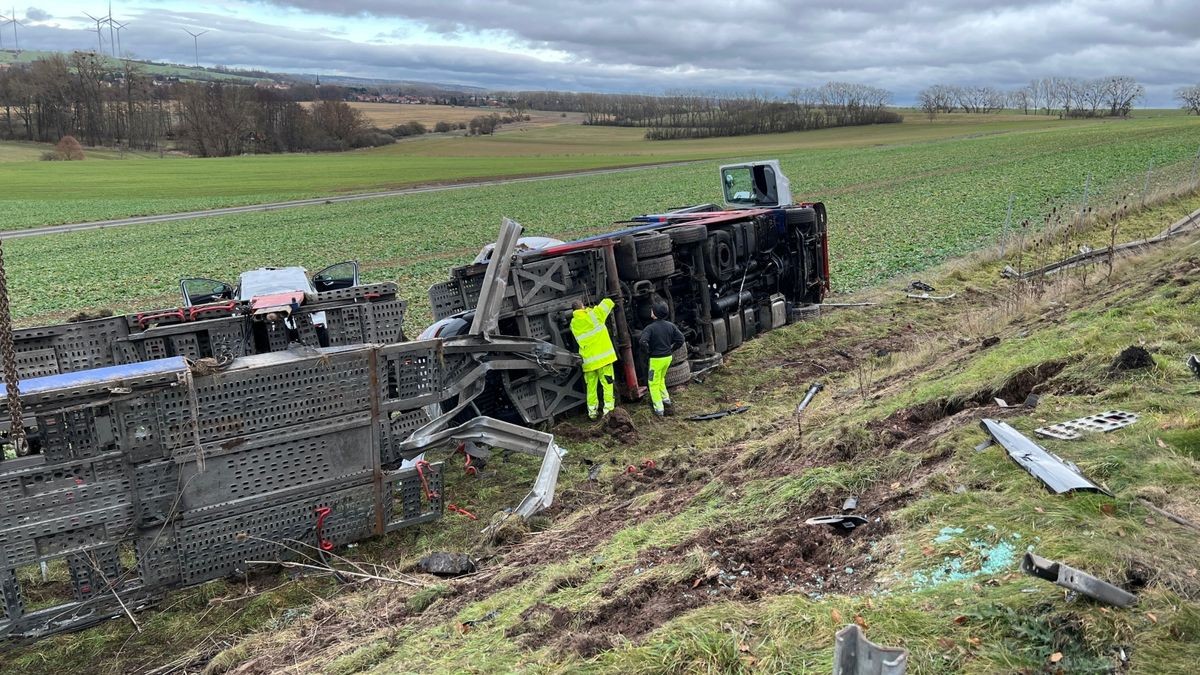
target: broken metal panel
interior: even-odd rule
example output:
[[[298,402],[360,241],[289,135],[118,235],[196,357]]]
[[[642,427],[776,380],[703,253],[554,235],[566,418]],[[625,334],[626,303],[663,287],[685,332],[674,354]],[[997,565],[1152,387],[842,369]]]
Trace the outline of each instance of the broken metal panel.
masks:
[[[1074,464],[1065,461],[1035,443],[1006,423],[990,419],[983,419],[980,424],[995,440],[1003,446],[1010,457],[1029,473],[1043,482],[1053,493],[1060,494],[1076,491],[1086,491],[1110,494],[1084,476]]]
[[[562,459],[567,452],[555,443],[553,435],[487,417],[477,417],[457,427],[438,429],[424,429],[420,435],[401,443],[401,447],[409,450],[435,446],[446,443],[470,442],[485,446],[505,449],[541,457],[543,461],[533,487],[529,493],[512,512],[526,518],[550,506],[553,500]]]
[[[1062,563],[1038,556],[1027,551],[1021,562],[1021,570],[1028,574],[1051,582],[1062,587],[1088,596],[1106,603],[1121,607],[1129,607],[1137,601],[1136,596],[1114,585]]]
[[[501,304],[509,284],[508,275],[517,242],[523,229],[517,222],[505,218],[482,281],[482,287],[470,331],[474,335],[489,336],[497,331]]]
[[[1082,433],[1109,432],[1135,423],[1139,418],[1137,414],[1118,410],[1112,410],[1036,429],[1034,433],[1046,437],[1064,440],[1074,440],[1080,438]]]
[[[833,675],[902,675],[906,672],[908,652],[905,648],[883,647],[874,643],[867,639],[858,624],[850,624],[836,633],[834,654]]]

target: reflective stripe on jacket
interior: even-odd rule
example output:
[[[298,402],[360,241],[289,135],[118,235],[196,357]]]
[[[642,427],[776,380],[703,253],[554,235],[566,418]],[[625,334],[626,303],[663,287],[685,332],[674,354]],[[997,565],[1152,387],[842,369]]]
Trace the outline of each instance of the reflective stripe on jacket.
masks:
[[[574,311],[570,326],[579,348],[579,354],[583,360],[582,369],[587,372],[597,369],[616,361],[616,354],[605,322],[614,307],[613,300],[605,298],[597,306]]]

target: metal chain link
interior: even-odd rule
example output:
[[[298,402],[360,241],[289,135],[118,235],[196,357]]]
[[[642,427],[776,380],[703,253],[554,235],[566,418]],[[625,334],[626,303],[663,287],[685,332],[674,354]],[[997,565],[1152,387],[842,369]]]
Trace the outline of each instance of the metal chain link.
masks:
[[[0,239],[0,358],[2,358],[3,376],[6,387],[6,396],[10,420],[10,429],[9,438],[18,456],[24,456],[27,451],[27,442],[22,421],[23,417],[20,393],[20,385],[12,327],[12,321],[7,283],[3,257],[3,243]]]

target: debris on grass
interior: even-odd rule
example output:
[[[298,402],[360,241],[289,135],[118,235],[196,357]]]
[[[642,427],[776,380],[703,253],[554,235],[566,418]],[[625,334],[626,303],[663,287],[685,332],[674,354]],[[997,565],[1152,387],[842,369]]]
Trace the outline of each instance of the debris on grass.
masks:
[[[1022,560],[1021,569],[1025,573],[1054,583],[1073,592],[1078,592],[1103,602],[1121,607],[1127,607],[1135,603],[1137,598],[1133,594],[1084,572],[1059,562],[1038,556],[1030,552],[1026,552]]]
[[[451,577],[476,572],[476,563],[467,554],[457,553],[435,552],[422,558],[418,563],[418,567],[421,571],[439,576]]]

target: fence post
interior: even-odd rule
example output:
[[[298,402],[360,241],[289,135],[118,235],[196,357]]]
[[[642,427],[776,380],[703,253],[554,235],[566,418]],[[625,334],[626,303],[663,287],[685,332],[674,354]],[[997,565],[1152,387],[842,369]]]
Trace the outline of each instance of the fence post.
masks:
[[[1002,233],[1001,244],[1001,257],[1003,258],[1006,254],[1007,243],[1009,236],[1014,197],[1015,197],[1015,193],[1010,193],[1007,204],[1007,211]]]
[[[1142,196],[1142,205],[1145,205],[1148,194],[1148,190],[1150,185],[1151,177],[1154,165],[1154,161],[1151,157],[1148,167],[1144,184]]]
[[[1191,183],[1194,187],[1196,183],[1197,179],[1197,169],[1200,164],[1200,148],[1198,148],[1197,154],[1193,162],[1193,165],[1191,171]]]

